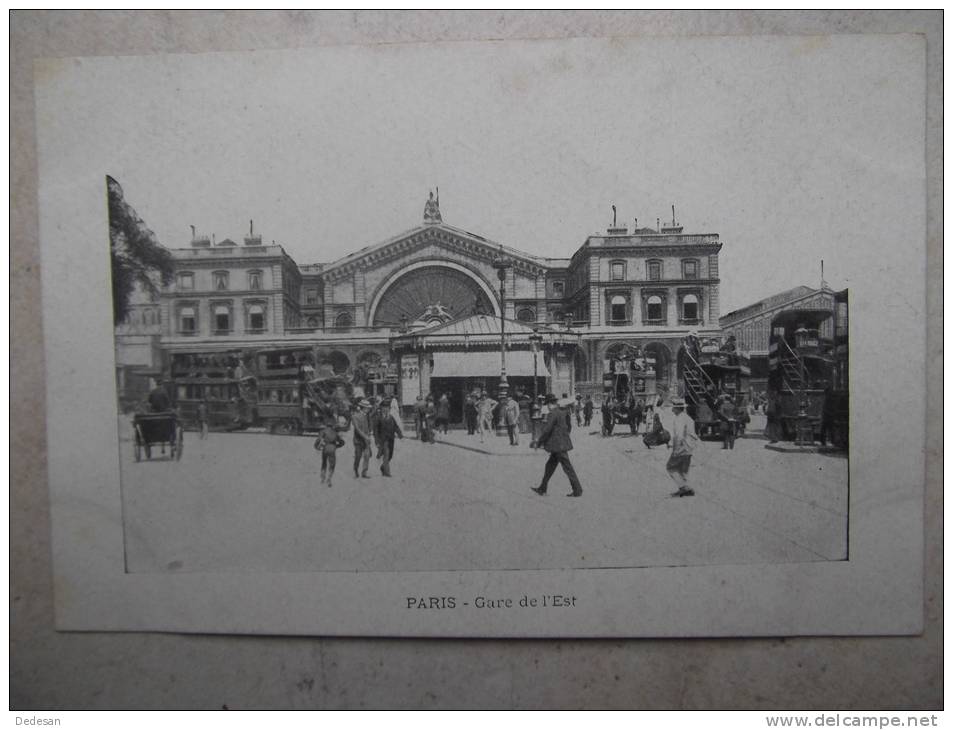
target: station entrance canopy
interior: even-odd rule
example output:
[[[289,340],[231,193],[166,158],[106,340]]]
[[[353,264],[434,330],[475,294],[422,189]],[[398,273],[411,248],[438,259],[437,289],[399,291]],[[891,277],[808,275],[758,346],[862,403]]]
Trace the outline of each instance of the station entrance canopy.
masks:
[[[462,377],[483,377],[500,374],[501,360],[499,351],[466,351],[462,352],[433,352],[433,365],[432,378]],[[534,377],[534,357],[531,351],[515,350],[506,352],[506,372],[508,377]],[[536,358],[537,372],[538,377],[547,378],[552,377],[545,364],[543,355],[540,351]]]

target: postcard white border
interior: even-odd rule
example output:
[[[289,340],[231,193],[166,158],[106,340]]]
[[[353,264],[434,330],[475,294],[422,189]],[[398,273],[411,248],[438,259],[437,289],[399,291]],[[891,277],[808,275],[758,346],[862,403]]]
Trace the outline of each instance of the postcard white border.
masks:
[[[909,353],[926,352],[925,245],[925,175],[909,183],[923,188],[924,211],[907,220],[908,239],[902,242],[873,241],[870,268],[851,280],[851,482],[848,562],[546,571],[350,573],[239,573],[151,575],[125,574],[118,458],[118,443],[111,307],[102,169],[80,176],[63,175],[58,160],[44,156],[45,117],[55,110],[37,89],[40,231],[47,379],[47,427],[57,625],[58,629],[386,636],[613,637],[916,634],[923,628],[923,547],[925,374],[909,366]],[[428,610],[407,609],[407,596],[511,597],[545,594],[576,595],[576,607],[542,611],[528,608]],[[876,414],[905,413],[906,438],[897,441],[895,421]],[[883,292],[903,289],[906,307],[897,307]],[[38,66],[40,76],[68,60]],[[903,388],[897,387],[897,373],[903,371]]]

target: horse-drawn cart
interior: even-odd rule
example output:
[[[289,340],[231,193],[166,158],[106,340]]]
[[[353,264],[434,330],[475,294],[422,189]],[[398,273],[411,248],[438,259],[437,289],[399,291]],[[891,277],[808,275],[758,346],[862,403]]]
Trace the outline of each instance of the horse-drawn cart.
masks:
[[[183,447],[183,429],[176,413],[170,411],[157,413],[136,414],[133,421],[135,436],[135,458],[138,463],[141,459],[144,452],[146,460],[151,459],[153,446],[158,445],[164,455],[166,446],[169,446],[169,458],[177,461],[181,459]]]

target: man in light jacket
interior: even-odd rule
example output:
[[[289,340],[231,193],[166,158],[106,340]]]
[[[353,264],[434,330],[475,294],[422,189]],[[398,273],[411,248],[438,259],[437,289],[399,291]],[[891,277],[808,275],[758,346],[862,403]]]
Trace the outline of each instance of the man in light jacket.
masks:
[[[679,488],[671,496],[680,497],[694,496],[695,492],[689,485],[688,478],[692,455],[698,439],[695,430],[695,422],[685,411],[685,403],[683,399],[676,397],[671,402],[674,418],[671,439],[672,452],[666,465],[667,472]]]
[[[494,410],[499,403],[488,396],[483,392],[477,404],[478,430],[480,437],[481,443],[485,442],[485,433],[488,432],[492,433],[493,427],[492,423]]]

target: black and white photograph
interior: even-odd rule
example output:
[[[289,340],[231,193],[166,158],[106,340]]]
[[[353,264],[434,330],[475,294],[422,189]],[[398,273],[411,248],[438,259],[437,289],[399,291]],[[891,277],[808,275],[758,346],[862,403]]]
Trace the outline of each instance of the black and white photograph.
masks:
[[[915,630],[920,573],[890,570],[903,586],[882,603],[862,598],[882,589],[848,577],[875,558],[871,542],[916,561],[922,538],[922,493],[895,478],[922,469],[923,376],[912,353],[922,350],[924,230],[922,40],[901,36],[624,38],[390,44],[216,53],[43,60],[35,66],[45,307],[49,370],[51,444],[60,443],[53,478],[54,554],[67,581],[86,549],[107,562],[115,585],[147,586],[111,618],[67,589],[61,609],[66,625],[249,631],[456,634],[711,635]],[[310,612],[303,597],[272,613],[240,586],[275,586],[297,581],[332,609]],[[81,401],[86,442],[63,412]],[[897,449],[889,467],[880,462],[887,432]],[[82,500],[69,474],[96,482]],[[375,595],[370,607],[345,599],[350,590]],[[61,308],[79,290],[89,308]],[[223,603],[236,615],[213,624]],[[838,596],[819,584],[849,586]]]

